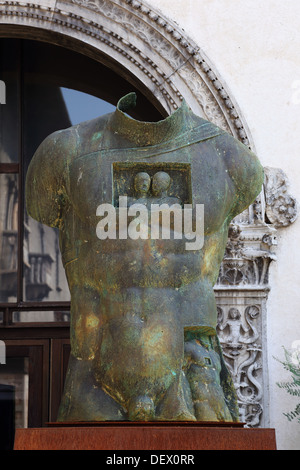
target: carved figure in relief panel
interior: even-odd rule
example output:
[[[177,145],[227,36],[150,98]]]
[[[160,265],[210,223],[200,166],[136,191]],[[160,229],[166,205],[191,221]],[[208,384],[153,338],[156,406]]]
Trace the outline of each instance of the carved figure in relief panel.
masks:
[[[149,174],[145,172],[141,172],[137,173],[134,179],[134,183],[135,197],[132,197],[128,198],[128,207],[129,207],[134,204],[140,204],[147,205],[148,200],[148,196],[151,183],[151,178]]]
[[[156,173],[153,177],[152,182],[152,192],[153,196],[151,199],[151,204],[165,204],[169,205],[178,204],[182,204],[180,199],[176,197],[172,197],[168,196],[168,191],[170,187],[171,179],[168,173],[164,172],[165,171],[161,171]]]
[[[145,172],[140,172],[135,175],[134,182],[135,197],[128,197],[128,207],[134,204],[141,204],[146,205],[149,210],[151,210],[151,205],[156,204],[160,205],[165,204],[169,206],[176,204],[183,205],[180,199],[176,197],[167,195],[170,187],[171,181],[170,175],[164,171],[159,171],[151,178],[149,174]]]

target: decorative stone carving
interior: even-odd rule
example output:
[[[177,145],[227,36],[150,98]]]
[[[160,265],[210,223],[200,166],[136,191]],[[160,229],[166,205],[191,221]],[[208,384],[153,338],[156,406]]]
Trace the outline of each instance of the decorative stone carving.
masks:
[[[266,309],[266,301],[269,289],[268,281],[270,264],[276,257],[275,251],[277,244],[277,229],[292,223],[297,218],[297,204],[295,198],[288,193],[288,184],[287,177],[281,169],[265,168],[265,179],[264,190],[256,200],[254,204],[236,218],[230,228],[228,241],[218,280],[215,287],[219,316],[219,325],[218,330],[227,366],[233,375],[239,401],[240,419],[250,427],[264,426],[268,425],[267,384],[265,382],[267,366],[263,352],[264,320]]]
[[[275,259],[275,254],[270,251],[271,247],[276,244],[276,237],[273,229],[263,225],[256,225],[252,226],[252,234],[250,223],[246,230],[238,225],[231,225],[229,232],[229,237],[217,284],[218,285],[245,286],[264,286],[268,284],[268,270],[270,262]]]
[[[275,250],[277,244],[276,229],[266,224],[262,219],[263,196],[257,199],[258,211],[253,207],[236,218],[229,231],[229,237],[218,280],[215,286],[215,292],[218,308],[218,333],[223,350],[226,364],[233,377],[238,398],[240,418],[249,427],[268,426],[268,412],[265,373],[267,369],[266,359],[263,354],[264,319],[266,309],[265,305],[269,289],[268,279],[269,275],[269,267],[272,261],[276,259]]]
[[[266,215],[269,222],[277,228],[289,225],[295,221],[297,217],[297,203],[295,198],[288,193],[288,186],[289,186],[286,175],[281,169],[267,167],[264,169],[265,173],[265,183],[264,187],[265,191],[266,207]]]
[[[217,292],[218,312],[218,334],[223,351],[226,364],[232,376],[238,399],[240,420],[245,423],[247,427],[255,427],[264,425],[267,417],[263,413],[266,409],[265,403],[266,397],[264,394],[264,373],[265,366],[262,354],[262,344],[263,328],[262,313],[267,294],[266,292],[256,293],[242,293],[239,290],[232,293],[224,292]]]

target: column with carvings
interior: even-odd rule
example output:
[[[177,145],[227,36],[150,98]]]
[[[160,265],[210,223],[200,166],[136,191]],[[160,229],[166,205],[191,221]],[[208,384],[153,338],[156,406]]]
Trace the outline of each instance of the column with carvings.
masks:
[[[269,268],[272,261],[276,260],[277,230],[292,223],[297,217],[297,206],[296,201],[288,192],[287,178],[281,169],[265,168],[265,178],[264,189],[253,205],[234,220],[230,227],[227,247],[215,288],[215,293],[218,307],[218,333],[223,350],[225,360],[233,378],[237,393],[240,412],[240,419],[249,427],[261,427],[268,426],[268,390],[266,336],[266,307],[269,288]]]

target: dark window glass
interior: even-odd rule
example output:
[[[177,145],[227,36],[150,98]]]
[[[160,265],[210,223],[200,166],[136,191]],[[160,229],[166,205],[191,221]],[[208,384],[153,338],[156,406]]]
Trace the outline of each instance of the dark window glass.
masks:
[[[118,73],[99,62],[69,49],[37,41],[18,39],[0,38],[0,310],[0,339],[2,347],[0,354],[0,438],[2,446],[6,439],[5,448],[13,448],[14,428],[30,426],[38,427],[56,419],[70,352],[69,328],[70,314],[70,295],[60,255],[58,230],[39,223],[27,215],[25,200],[25,181],[27,169],[33,155],[40,143],[51,133],[113,111],[119,98],[132,91],[138,94],[137,107],[132,116],[138,120],[159,121],[163,116],[146,97],[148,92],[134,77]],[[3,357],[3,344],[5,348],[5,364]],[[105,56],[104,63],[108,63]]]
[[[0,163],[8,163],[17,162],[19,158],[19,133],[20,129],[19,124],[20,111],[19,104],[20,97],[19,90],[19,82],[20,50],[18,40],[12,40],[9,42],[2,40],[0,43],[0,79],[2,82],[1,86],[0,103]],[[5,95],[5,100],[2,99]]]
[[[70,295],[61,259],[58,230],[44,225],[32,219],[27,212],[24,194],[27,169],[36,150],[43,140],[53,132],[114,111],[117,101],[128,92],[135,91],[138,95],[137,107],[131,116],[137,119],[155,121],[162,118],[161,114],[135,86],[107,66],[84,55],[65,48],[37,41],[18,39],[0,39],[0,83],[5,85],[5,104],[0,90],[0,303],[6,303],[2,308],[3,313],[0,320],[4,326],[32,322],[60,322],[69,320],[69,316],[64,313],[70,300]],[[51,303],[44,309],[40,304]]]
[[[98,98],[85,93],[44,83],[35,83],[38,79],[33,79],[31,74],[25,74],[24,94],[25,98],[24,113],[24,164],[26,170],[35,151],[46,136],[58,129],[63,129],[114,110],[114,106]],[[70,296],[59,248],[59,234],[57,229],[46,226],[34,220],[27,214],[25,205],[24,256],[24,280],[25,290],[22,297],[27,301],[70,301]],[[30,315],[38,321],[38,315]],[[33,321],[21,316],[24,321]],[[47,315],[50,322],[54,319]],[[40,321],[46,321],[44,316]]]
[[[26,428],[28,425],[28,397],[29,377],[28,373],[29,359],[26,357],[7,357],[5,366],[0,364],[0,390],[2,390],[6,397],[6,402],[13,411],[15,428]],[[1,391],[0,393],[0,410],[1,408]],[[2,414],[6,411],[3,409]]]

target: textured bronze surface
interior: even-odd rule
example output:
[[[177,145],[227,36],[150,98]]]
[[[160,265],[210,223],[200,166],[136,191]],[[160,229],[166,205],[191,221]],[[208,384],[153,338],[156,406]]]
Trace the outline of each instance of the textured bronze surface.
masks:
[[[222,130],[192,113],[185,103],[172,115],[156,123],[135,121],[122,112],[135,103],[135,95],[131,94],[121,99],[115,113],[54,133],[43,142],[32,159],[27,175],[26,190],[27,208],[30,215],[40,222],[59,228],[61,252],[71,294],[71,354],[65,388],[58,419],[62,421],[103,421],[107,420],[156,421],[238,421],[238,407],[233,383],[224,362],[216,331],[217,313],[213,287],[216,281],[226,244],[229,224],[232,218],[248,207],[262,189],[263,171],[257,158],[249,149]],[[110,204],[115,215],[120,215],[124,208],[119,205],[120,196],[127,198],[129,211],[135,202],[148,209],[153,204],[183,207],[187,204],[204,205],[204,246],[187,251],[186,240],[176,238],[175,222],[170,225],[173,239],[114,238],[99,239],[97,207],[101,204]],[[116,219],[116,234],[122,233],[120,219]],[[198,224],[193,211],[193,225]]]
[[[181,450],[276,450],[276,441],[274,429],[252,429],[232,427],[206,427],[194,425],[186,426],[163,426],[156,424],[151,426],[135,425],[128,426],[124,425],[93,427],[65,427],[18,429],[16,433],[14,450],[110,450],[114,451],[121,450],[162,450],[166,451]]]

